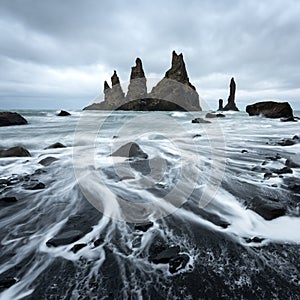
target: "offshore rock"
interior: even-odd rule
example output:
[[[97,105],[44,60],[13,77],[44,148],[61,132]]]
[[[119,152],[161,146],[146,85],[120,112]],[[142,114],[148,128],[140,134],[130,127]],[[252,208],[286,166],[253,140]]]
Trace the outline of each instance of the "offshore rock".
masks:
[[[262,115],[268,118],[288,118],[293,116],[293,111],[289,103],[287,102],[286,102],[285,102],[263,101],[265,102],[260,102],[250,105],[249,104],[246,108],[246,112],[251,116],[258,115]]]
[[[199,102],[199,96],[194,86],[190,83],[182,53],[178,55],[173,50],[171,68],[166,72],[165,76],[152,90],[148,95],[147,92],[146,80],[140,57],[136,59],[136,66],[132,67],[130,78],[130,83],[128,87],[128,92],[125,99],[120,83],[119,79],[115,71],[111,79],[112,81],[112,86],[111,89],[107,82],[104,83],[104,101],[99,103],[94,103],[84,108],[84,110],[123,110],[146,111],[202,111]]]
[[[136,66],[132,67],[130,78],[130,82],[128,87],[128,91],[126,96],[126,100],[129,101],[139,99],[143,99],[147,97],[147,89],[146,80],[143,68],[141,59],[137,57],[136,62]]]
[[[0,158],[5,157],[29,157],[31,156],[28,150],[22,147],[16,146],[18,147],[13,147],[6,150],[0,150]]]
[[[0,126],[8,126],[19,125],[23,125],[27,124],[27,120],[19,114],[14,112],[0,112]]]
[[[219,99],[219,104],[218,111],[223,111],[224,110],[223,105],[223,99]]]
[[[230,93],[228,98],[228,102],[226,106],[225,106],[223,110],[226,111],[231,110],[235,111],[239,111],[239,110],[236,105],[235,102],[236,82],[235,84],[234,78],[231,78],[230,85]]]
[[[165,76],[152,90],[150,94],[150,98],[167,100],[176,104],[183,107],[186,111],[200,111],[201,109],[199,102],[199,96],[194,86],[190,83],[185,65],[182,54],[177,55],[175,51],[173,51],[172,56],[172,64],[170,69],[166,72]]]
[[[115,69],[114,72],[111,78],[112,85],[111,89],[109,86],[107,82],[105,80],[104,85],[104,102],[108,108],[109,109],[114,109],[119,106],[123,104],[125,99],[125,95],[120,84],[120,80]]]

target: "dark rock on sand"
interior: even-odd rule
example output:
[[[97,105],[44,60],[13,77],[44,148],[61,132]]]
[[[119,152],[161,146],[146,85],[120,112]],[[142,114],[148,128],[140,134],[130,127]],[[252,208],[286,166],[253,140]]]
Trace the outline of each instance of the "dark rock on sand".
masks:
[[[15,197],[4,197],[0,198],[0,207],[7,206],[13,204],[17,202],[17,198]]]
[[[79,244],[75,244],[72,248],[71,251],[76,254],[78,251],[87,246],[87,244],[83,243]]]
[[[54,162],[58,160],[57,158],[53,157],[47,157],[45,158],[40,161],[39,160],[39,164],[43,165],[44,166],[48,166],[52,164]]]
[[[153,226],[153,222],[149,222],[145,223],[137,224],[134,226],[135,230],[137,230],[145,232],[150,228]]]
[[[203,123],[203,124],[207,123],[211,123],[211,122],[202,118],[194,118],[196,119],[192,120],[192,123]]]
[[[9,277],[1,279],[0,280],[0,292],[4,289],[6,289],[10,287],[16,283],[17,281],[17,279],[13,277]]]
[[[266,101],[264,102],[260,102],[250,105],[249,104],[246,108],[246,112],[251,116],[258,115],[262,115],[268,118],[288,118],[293,117],[293,111],[289,103],[287,102],[282,102]]]
[[[231,78],[230,85],[230,93],[228,98],[228,102],[224,108],[222,109],[225,111],[233,110],[234,111],[239,111],[239,110],[236,105],[235,102],[236,82],[235,84],[234,78]]]
[[[133,157],[144,158],[148,158],[148,155],[144,152],[142,150],[139,146],[139,145],[133,142],[130,142],[122,146],[117,150],[110,155],[112,156],[129,157],[129,158]]]
[[[259,197],[254,197],[248,207],[248,208],[254,211],[265,219],[267,220],[271,220],[281,216],[285,215],[286,211],[286,208],[282,203],[271,200],[266,199],[262,199]]]
[[[212,113],[207,113],[205,117],[208,118],[224,118],[225,116],[225,115],[220,113],[216,114]]]
[[[78,240],[83,236],[83,232],[79,230],[71,230],[66,232],[65,232],[58,235],[47,241],[46,244],[49,247],[56,247],[64,245],[70,244]]]
[[[71,114],[69,112],[62,110],[56,115],[59,116],[70,116]]]
[[[160,252],[156,255],[148,259],[151,261],[156,264],[163,263],[168,263],[178,255],[180,251],[180,247],[178,246],[172,246],[174,247],[170,247]]]
[[[283,146],[291,146],[296,144],[297,142],[295,140],[291,139],[283,139],[277,143],[278,145]]]
[[[65,148],[66,148],[66,146],[59,142],[58,142],[56,143],[55,143],[45,148],[45,150],[50,149]]]
[[[290,168],[300,168],[300,163],[294,162],[292,159],[288,159],[285,161],[285,165]]]
[[[38,190],[43,189],[45,188],[45,184],[41,182],[36,181],[38,182],[33,182],[23,185],[23,187],[27,190]]]
[[[190,258],[189,257],[187,254],[178,254],[176,257],[172,258],[169,262],[169,272],[173,274],[179,271],[180,270],[185,268],[188,263]]]
[[[22,147],[18,146],[17,147],[13,147],[6,150],[0,150],[0,158],[7,157],[29,157],[31,156],[28,150]]]
[[[292,174],[293,172],[294,171],[290,168],[288,167],[284,167],[280,169],[275,169],[273,172],[279,175],[284,174]]]
[[[23,125],[27,124],[27,120],[19,114],[14,112],[0,112],[0,126],[8,126],[19,125]]]

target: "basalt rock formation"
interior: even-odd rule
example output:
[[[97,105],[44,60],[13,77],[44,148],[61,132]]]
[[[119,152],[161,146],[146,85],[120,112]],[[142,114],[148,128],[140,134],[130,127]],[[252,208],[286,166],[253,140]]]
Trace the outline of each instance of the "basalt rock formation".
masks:
[[[219,99],[219,104],[218,111],[223,111],[224,110],[223,105],[223,99]]]
[[[228,102],[226,106],[225,106],[223,110],[226,111],[231,110],[235,111],[239,111],[239,110],[236,105],[235,102],[236,82],[235,84],[234,78],[231,78],[230,85],[230,93],[228,98]]]
[[[128,91],[126,96],[126,100],[129,101],[140,99],[143,99],[147,97],[147,88],[145,74],[142,66],[142,62],[140,58],[136,58],[136,66],[132,67],[130,78],[130,82],[128,87]]]
[[[171,68],[167,71],[164,78],[153,88],[151,92],[147,94],[146,78],[140,57],[136,59],[136,66],[132,67],[127,95],[125,97],[118,77],[115,71],[111,79],[112,83],[111,89],[106,80],[104,83],[104,101],[99,103],[95,103],[83,109],[86,110],[143,110],[145,111],[150,110],[154,111],[159,110],[167,111],[168,110],[172,111],[176,110],[187,111],[197,111],[201,110],[199,103],[199,96],[194,86],[190,83],[182,54],[177,55],[175,51],[173,51]]]
[[[173,51],[172,56],[172,64],[170,69],[166,72],[165,76],[152,90],[150,94],[150,98],[167,100],[176,104],[183,107],[186,111],[197,111],[201,110],[199,103],[199,96],[194,86],[190,83],[189,79],[182,54],[177,55],[175,51]]]
[[[246,112],[251,116],[258,115],[262,115],[268,118],[286,118],[293,117],[293,111],[289,103],[287,102],[282,102],[266,101],[264,102],[260,102],[250,105],[249,104],[246,108]]]

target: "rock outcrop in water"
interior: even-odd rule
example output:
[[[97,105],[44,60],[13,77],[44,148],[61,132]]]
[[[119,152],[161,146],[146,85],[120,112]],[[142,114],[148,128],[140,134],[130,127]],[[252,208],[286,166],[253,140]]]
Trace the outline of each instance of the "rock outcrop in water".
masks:
[[[132,67],[127,95],[125,96],[122,90],[119,79],[115,70],[112,80],[112,86],[111,89],[107,82],[104,83],[104,102],[95,103],[83,109],[88,110],[122,110],[163,111],[197,111],[201,110],[199,102],[199,96],[195,87],[190,83],[182,53],[178,55],[175,51],[173,51],[171,68],[166,73],[164,78],[154,87],[150,93],[147,93],[146,77],[143,68],[141,58],[136,58],[136,66]]]
[[[223,105],[223,99],[219,99],[219,104],[218,111],[223,111],[224,110]]]
[[[14,112],[0,112],[0,126],[8,126],[19,125],[23,125],[27,124],[27,120],[19,114]]]
[[[235,111],[239,111],[239,110],[236,105],[235,102],[236,82],[235,84],[234,78],[231,78],[230,85],[230,93],[228,98],[228,102],[226,106],[222,109],[225,111],[231,110]]]
[[[29,157],[31,156],[28,150],[22,147],[16,146],[18,147],[13,147],[6,150],[0,150],[0,158],[7,157]]]
[[[251,116],[260,115],[262,115],[268,118],[286,118],[293,117],[293,111],[289,103],[287,102],[282,102],[266,101],[264,102],[260,102],[250,105],[249,104],[246,108],[246,112]]]
[[[64,110],[62,110],[56,115],[59,116],[69,116],[72,115],[68,112]]]

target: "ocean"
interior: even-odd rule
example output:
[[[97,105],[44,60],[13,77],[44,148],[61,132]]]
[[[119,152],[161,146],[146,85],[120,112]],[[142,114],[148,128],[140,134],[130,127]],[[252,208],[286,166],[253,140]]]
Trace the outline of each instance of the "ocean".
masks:
[[[244,112],[224,112],[226,118],[212,118],[210,124],[195,124],[190,121],[197,117],[205,118],[206,112],[138,112],[70,111],[71,116],[57,117],[55,111],[26,110],[18,112],[27,119],[29,125],[0,127],[0,150],[20,145],[30,151],[31,157],[13,158],[0,158],[0,299],[209,299],[299,299],[300,281],[300,258],[299,254],[300,236],[300,168],[296,166],[287,169],[287,160],[299,163],[300,143],[284,146],[280,143],[284,139],[296,140],[300,135],[299,122],[283,122],[258,116],[250,117]],[[135,142],[149,158],[125,158],[110,155],[128,142]],[[285,208],[284,213],[274,218],[265,217],[261,207],[253,208],[253,198],[271,204],[271,214],[281,205]],[[1,205],[2,197],[16,197],[17,202]],[[44,149],[57,142],[63,143],[64,148]],[[40,161],[52,156],[52,162],[43,166]],[[43,188],[30,189],[36,183],[44,183]],[[300,117],[299,110],[294,114]]]

